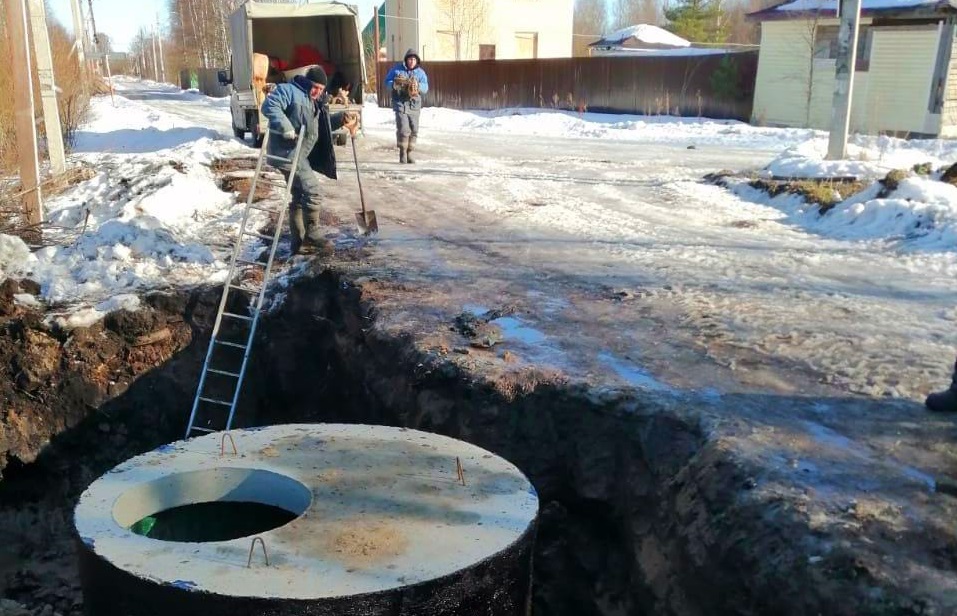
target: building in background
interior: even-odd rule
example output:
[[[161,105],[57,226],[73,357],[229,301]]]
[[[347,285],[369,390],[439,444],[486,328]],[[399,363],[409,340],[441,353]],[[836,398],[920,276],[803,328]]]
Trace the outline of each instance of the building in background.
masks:
[[[449,61],[489,59],[525,59],[571,57],[573,40],[573,0],[386,0],[386,37],[382,40],[390,60],[400,60],[408,48],[416,48],[424,61]]]
[[[685,49],[691,46],[690,42],[660,27],[648,24],[638,24],[604,36],[599,40],[589,45],[590,55],[621,55],[635,53],[639,54],[651,51]]]
[[[957,137],[957,61],[954,56],[955,30],[953,21],[957,12],[950,4],[933,0],[914,0],[906,3],[883,0],[863,0],[862,15],[852,102],[851,127],[854,132]],[[761,22],[761,41],[752,122],[776,126],[805,126],[824,129],[830,125],[835,83],[835,63],[839,22],[836,16],[836,0],[790,0],[751,14],[749,18]]]

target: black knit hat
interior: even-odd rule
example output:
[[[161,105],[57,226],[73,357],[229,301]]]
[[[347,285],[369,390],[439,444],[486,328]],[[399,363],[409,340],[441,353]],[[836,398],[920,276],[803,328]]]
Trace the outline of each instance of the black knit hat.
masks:
[[[327,85],[328,79],[327,74],[321,66],[315,65],[308,69],[304,77],[314,84],[326,86]]]

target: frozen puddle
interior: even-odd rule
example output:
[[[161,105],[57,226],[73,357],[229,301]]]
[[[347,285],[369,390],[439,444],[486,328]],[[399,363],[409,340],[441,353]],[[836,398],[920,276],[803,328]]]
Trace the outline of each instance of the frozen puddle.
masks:
[[[607,352],[598,353],[598,360],[605,365],[612,368],[618,377],[630,385],[638,388],[656,391],[673,391],[673,388],[661,382],[654,377],[646,370],[636,365],[621,359]]]

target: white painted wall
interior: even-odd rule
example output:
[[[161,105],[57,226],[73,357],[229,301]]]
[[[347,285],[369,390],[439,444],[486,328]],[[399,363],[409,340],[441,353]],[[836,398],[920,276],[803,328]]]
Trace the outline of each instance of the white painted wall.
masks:
[[[573,0],[387,0],[386,13],[398,17],[387,17],[389,59],[400,59],[408,47],[416,47],[425,61],[456,61],[456,36],[451,32],[459,32],[459,60],[478,60],[480,44],[495,45],[495,59],[513,59],[532,56],[523,52],[518,36],[522,35],[527,42],[529,34],[536,38],[536,58],[571,57],[573,42]],[[454,24],[450,15],[453,5],[465,3],[477,10],[478,18],[461,20]]]
[[[856,72],[850,129],[856,132],[875,133],[881,131],[937,133],[941,116],[929,113],[928,104],[940,33],[938,27],[886,27],[873,29],[869,70]],[[814,59],[812,64],[813,47],[810,41],[813,22],[806,20],[762,22],[762,35],[752,120],[756,123],[789,126],[808,126],[821,129],[829,128],[833,100],[835,60]],[[836,19],[821,19],[817,25],[838,25]],[[809,111],[807,92],[813,75]]]

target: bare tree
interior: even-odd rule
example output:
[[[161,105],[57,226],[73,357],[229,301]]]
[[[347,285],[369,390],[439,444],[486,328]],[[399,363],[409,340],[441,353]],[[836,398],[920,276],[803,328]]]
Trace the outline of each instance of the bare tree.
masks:
[[[606,6],[604,0],[576,0],[574,7],[573,38],[573,56],[588,56],[588,45],[600,39],[605,29],[607,21]]]
[[[454,48],[454,60],[468,60],[477,58],[478,44],[482,37],[486,35],[488,28],[488,0],[438,0],[435,5],[440,16],[437,30],[452,37]]]
[[[805,127],[810,127],[813,102],[813,84],[815,76],[816,58],[819,30],[821,19],[820,8],[808,12],[807,16],[802,24],[802,53],[807,53],[807,72],[799,77],[804,80]]]
[[[660,19],[660,13],[658,0],[614,0],[612,7],[612,27],[618,29],[640,24],[658,24]]]
[[[733,4],[726,12],[726,16],[728,24],[728,42],[738,44],[759,44],[759,30],[757,22],[747,20],[748,13],[762,9],[767,4],[761,0],[750,0],[750,2]]]

